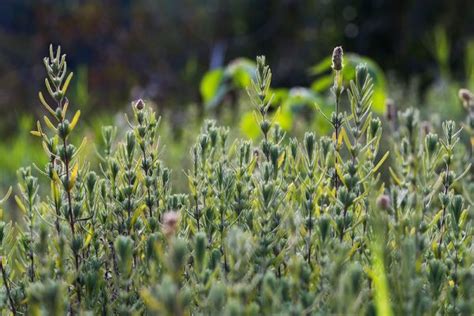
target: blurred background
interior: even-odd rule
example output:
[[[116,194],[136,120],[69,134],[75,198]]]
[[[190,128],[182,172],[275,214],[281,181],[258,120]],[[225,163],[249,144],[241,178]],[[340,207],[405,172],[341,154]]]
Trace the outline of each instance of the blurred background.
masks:
[[[10,183],[18,167],[33,162],[41,166],[45,158],[37,141],[27,133],[43,112],[36,95],[43,87],[45,73],[42,62],[50,43],[61,45],[74,76],[70,96],[73,106],[82,110],[82,127],[88,138],[99,138],[101,124],[123,124],[123,112],[129,111],[131,101],[140,98],[148,100],[163,117],[162,136],[167,147],[163,155],[177,172],[181,171],[189,147],[204,118],[217,118],[221,124],[231,125],[236,132],[253,138],[257,132],[244,91],[252,76],[255,56],[265,54],[273,72],[274,106],[281,108],[277,119],[289,134],[297,135],[308,127],[324,133],[326,124],[314,111],[314,102],[329,113],[332,109],[328,92],[331,81],[329,57],[334,46],[342,45],[346,53],[346,79],[350,79],[355,63],[367,62],[376,84],[374,108],[382,117],[387,98],[392,98],[400,108],[415,106],[426,116],[436,112],[440,119],[462,117],[464,112],[457,98],[457,90],[461,87],[474,87],[474,6],[471,0],[359,0],[277,0],[201,1],[109,0],[1,0],[0,5],[0,176],[0,184]]]

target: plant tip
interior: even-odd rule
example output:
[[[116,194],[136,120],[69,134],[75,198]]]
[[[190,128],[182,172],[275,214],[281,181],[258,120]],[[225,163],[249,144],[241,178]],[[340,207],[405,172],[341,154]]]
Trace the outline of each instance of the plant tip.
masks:
[[[138,100],[134,102],[134,107],[138,110],[140,111],[144,109],[145,105],[145,103],[142,99],[138,99]]]
[[[387,210],[390,208],[391,202],[390,198],[388,195],[382,194],[384,195],[379,196],[376,203],[377,203],[377,207],[382,210]]]
[[[343,51],[342,46],[338,46],[334,48],[332,56],[332,66],[333,70],[337,71],[341,71],[343,66]]]

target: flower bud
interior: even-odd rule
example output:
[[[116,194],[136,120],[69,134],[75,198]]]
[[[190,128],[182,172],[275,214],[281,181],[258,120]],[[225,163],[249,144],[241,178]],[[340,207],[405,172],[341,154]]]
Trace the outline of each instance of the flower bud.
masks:
[[[474,100],[474,96],[470,90],[464,88],[459,90],[458,95],[459,99],[462,101],[464,106],[466,107],[471,104]]]
[[[332,69],[335,71],[341,71],[343,66],[343,50],[341,46],[338,46],[334,48],[332,58]]]
[[[167,236],[173,235],[176,231],[178,226],[179,216],[178,212],[172,211],[164,213],[163,218],[163,226],[164,234]]]
[[[387,210],[390,208],[391,202],[390,198],[389,196],[384,194],[384,195],[379,196],[376,202],[378,208],[382,210]]]
[[[394,100],[390,98],[387,98],[386,101],[386,117],[388,121],[392,121],[395,119],[396,113],[396,106]]]
[[[423,133],[423,134],[427,135],[432,129],[431,123],[428,121],[422,121],[421,124],[421,130]]]
[[[138,110],[140,111],[144,109],[145,105],[144,101],[142,99],[138,99],[134,104],[134,107]]]

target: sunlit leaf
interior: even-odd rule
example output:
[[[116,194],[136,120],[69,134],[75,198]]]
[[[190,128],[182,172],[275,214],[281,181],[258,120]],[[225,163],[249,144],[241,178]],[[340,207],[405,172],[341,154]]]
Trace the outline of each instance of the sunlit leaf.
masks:
[[[260,133],[260,129],[253,113],[254,112],[248,112],[244,114],[243,114],[241,118],[239,126],[240,126],[240,129],[244,135],[250,138],[254,139],[258,137]]]
[[[222,82],[224,72],[221,68],[215,69],[210,71],[206,73],[201,81],[200,87],[200,91],[202,98],[205,103],[209,103],[215,97],[220,86]]]

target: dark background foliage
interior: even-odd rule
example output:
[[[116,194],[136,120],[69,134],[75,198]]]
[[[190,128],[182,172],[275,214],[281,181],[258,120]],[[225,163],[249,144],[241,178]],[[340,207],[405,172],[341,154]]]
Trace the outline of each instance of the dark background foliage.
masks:
[[[329,54],[335,45],[342,44],[346,50],[370,56],[386,70],[393,70],[398,78],[407,79],[415,75],[421,79],[420,89],[437,79],[436,59],[430,51],[434,27],[441,26],[446,30],[450,40],[451,56],[459,56],[450,60],[454,75],[462,77],[464,45],[473,33],[474,11],[470,0],[445,1],[441,0],[364,0],[360,1],[332,0],[217,1],[89,0],[54,1],[50,0],[2,0],[0,4],[0,119],[3,136],[15,131],[15,123],[24,111],[39,111],[36,94],[42,82],[43,66],[37,61],[45,55],[49,43],[61,44],[68,55],[70,67],[76,74],[73,100],[88,112],[116,110],[135,98],[142,97],[153,99],[163,108],[170,107],[177,111],[190,104],[200,105],[199,82],[205,72],[241,56],[252,58],[258,54],[266,54],[273,70],[275,86],[291,86],[309,84],[308,68]]]

